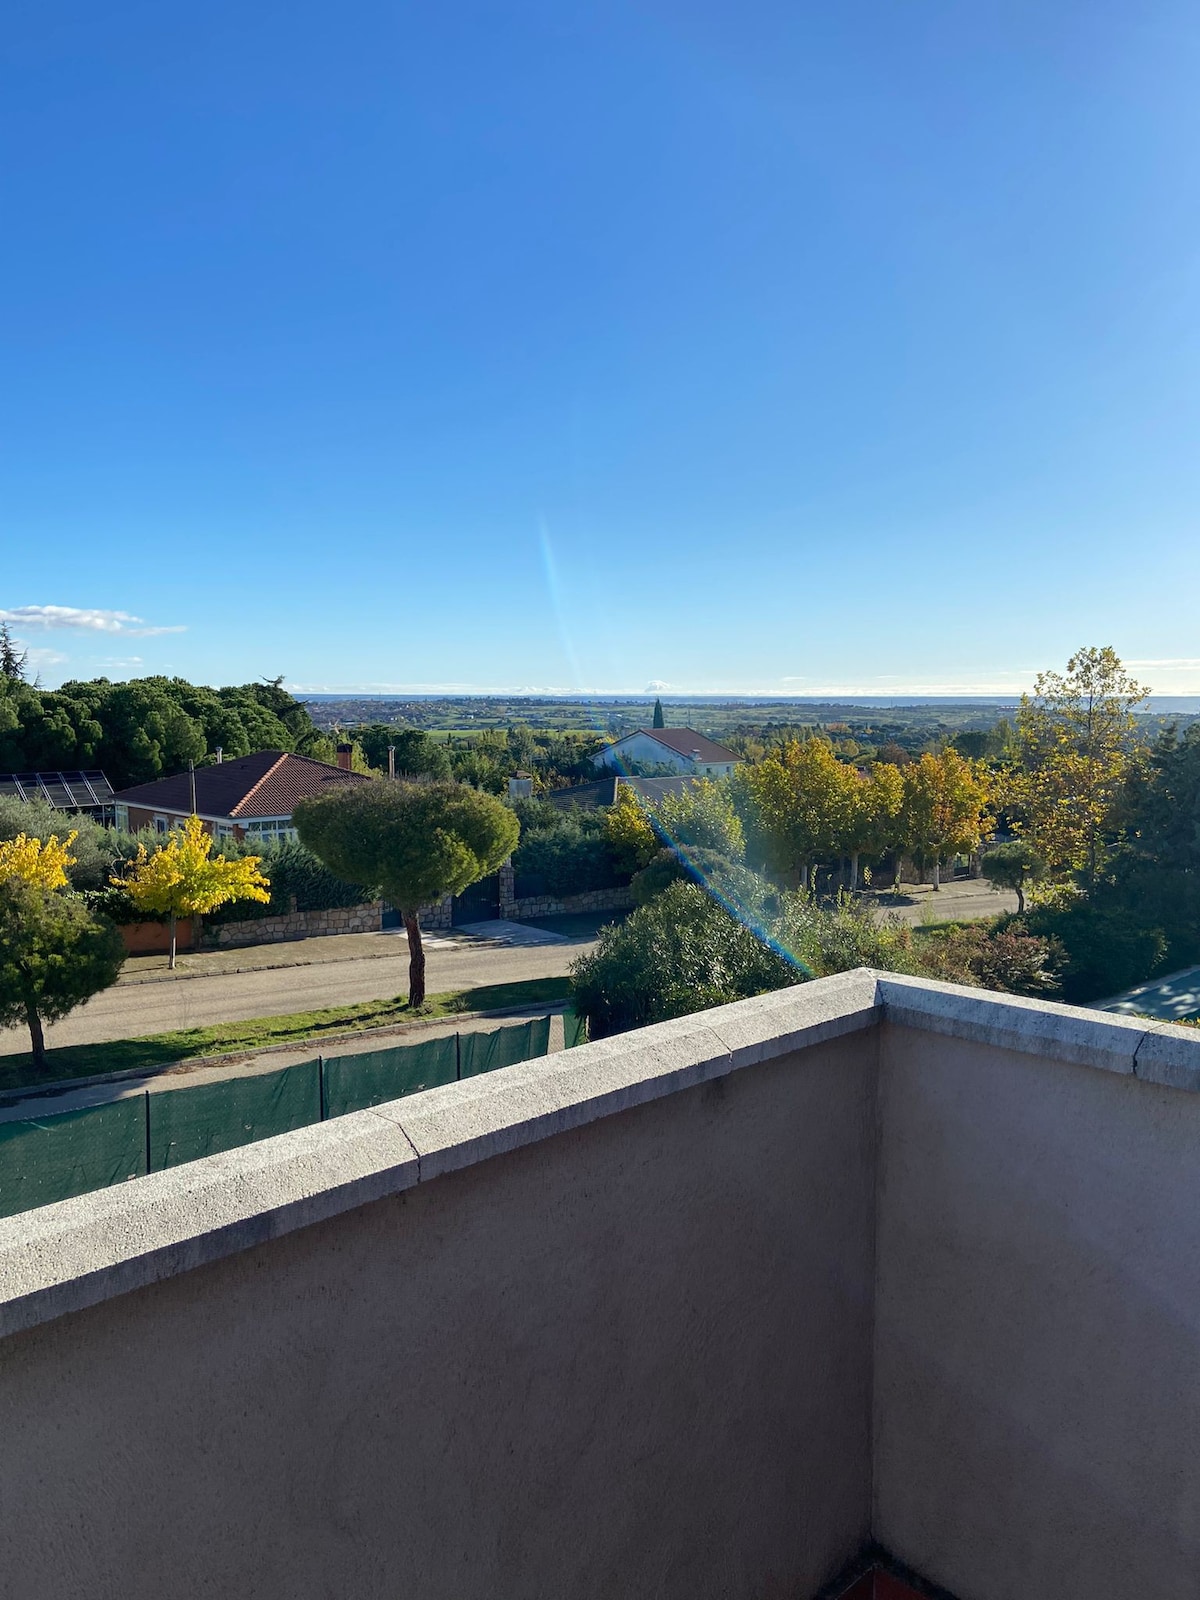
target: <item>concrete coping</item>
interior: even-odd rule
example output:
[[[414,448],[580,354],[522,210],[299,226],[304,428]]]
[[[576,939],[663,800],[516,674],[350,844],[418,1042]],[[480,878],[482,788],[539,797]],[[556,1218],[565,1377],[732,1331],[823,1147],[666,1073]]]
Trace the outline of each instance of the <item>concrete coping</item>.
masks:
[[[272,1138],[110,1188],[0,1220],[0,1335],[16,1332],[240,1251],[447,1173],[766,1061],[875,1026],[882,1019],[1192,1091],[1200,1089],[1200,1038],[1172,1025],[1141,1025],[1127,1018],[858,969],[538,1059]]]

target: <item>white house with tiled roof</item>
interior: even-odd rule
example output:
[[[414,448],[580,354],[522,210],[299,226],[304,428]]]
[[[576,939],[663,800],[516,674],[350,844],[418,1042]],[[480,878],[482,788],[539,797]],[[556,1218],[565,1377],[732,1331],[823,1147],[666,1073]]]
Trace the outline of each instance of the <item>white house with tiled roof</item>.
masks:
[[[644,765],[664,766],[682,774],[713,778],[729,776],[740,758],[735,753],[689,728],[641,728],[617,740],[596,755],[592,761],[597,768],[607,767],[617,771],[628,771]]]

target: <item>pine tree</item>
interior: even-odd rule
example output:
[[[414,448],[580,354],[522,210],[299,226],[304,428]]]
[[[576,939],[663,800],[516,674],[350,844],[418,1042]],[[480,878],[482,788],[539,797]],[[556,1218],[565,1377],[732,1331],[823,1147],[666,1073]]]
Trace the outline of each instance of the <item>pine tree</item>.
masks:
[[[0,678],[15,682],[25,682],[28,659],[28,650],[20,648],[18,642],[12,636],[9,626],[6,622],[0,622]]]
[[[656,698],[653,714],[652,727],[656,729],[661,729],[665,727],[664,714],[661,699]]]

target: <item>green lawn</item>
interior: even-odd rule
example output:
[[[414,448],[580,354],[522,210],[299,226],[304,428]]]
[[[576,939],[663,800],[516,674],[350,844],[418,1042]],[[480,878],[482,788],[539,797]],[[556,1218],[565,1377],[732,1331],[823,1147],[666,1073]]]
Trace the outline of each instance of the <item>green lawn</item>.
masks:
[[[102,1043],[49,1049],[49,1081],[82,1078],[119,1071],[164,1066],[195,1058],[257,1051],[269,1046],[313,1043],[314,1049],[333,1036],[414,1021],[521,1006],[559,1004],[569,998],[570,980],[566,977],[549,977],[429,995],[424,1006],[414,1013],[403,998],[365,1002],[357,1005],[248,1020]],[[0,1090],[37,1086],[29,1053],[0,1057]]]

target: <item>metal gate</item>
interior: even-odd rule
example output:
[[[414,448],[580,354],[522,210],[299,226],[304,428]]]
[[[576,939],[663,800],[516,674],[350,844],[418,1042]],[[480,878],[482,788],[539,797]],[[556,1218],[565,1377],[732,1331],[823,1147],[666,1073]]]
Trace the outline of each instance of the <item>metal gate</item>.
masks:
[[[454,898],[452,906],[452,921],[455,926],[496,919],[500,915],[500,895],[499,874],[493,874],[468,887],[462,894]]]

